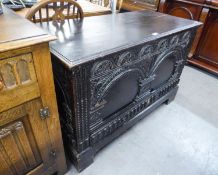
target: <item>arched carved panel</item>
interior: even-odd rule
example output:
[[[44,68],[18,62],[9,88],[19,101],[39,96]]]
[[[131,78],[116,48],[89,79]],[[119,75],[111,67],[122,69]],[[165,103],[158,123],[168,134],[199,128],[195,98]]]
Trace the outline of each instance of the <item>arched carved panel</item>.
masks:
[[[33,99],[40,96],[38,83],[36,78],[36,74],[34,66],[33,58],[31,53],[26,53],[20,55],[9,57],[11,56],[5,57],[7,58],[3,57],[4,59],[0,58],[0,95],[2,100],[0,100],[0,112],[11,108],[23,103],[23,101],[25,101]]]
[[[2,89],[8,90],[13,89],[17,87],[25,84],[30,83],[36,80],[36,77],[33,63],[31,54],[22,54],[24,55],[17,56],[10,58],[5,59],[0,61],[0,90],[4,90]]]
[[[5,86],[8,88],[12,87],[16,85],[16,81],[15,74],[13,68],[14,67],[10,64],[8,63],[6,64],[1,66],[0,69],[1,76],[3,80]]]
[[[151,90],[154,90],[158,88],[169,80],[174,74],[178,74],[178,69],[177,67],[179,62],[183,60],[181,46],[180,48],[176,48],[170,52],[164,53],[159,56],[152,69],[151,70],[151,75],[155,77],[151,84]]]
[[[111,80],[106,81],[100,90],[99,95],[96,100],[96,102],[95,107],[99,109],[98,111],[103,119],[109,117],[110,115],[124,107],[130,103],[134,100],[139,90],[139,86],[138,82],[140,78],[140,74],[139,70],[135,69],[136,70],[127,70],[122,72],[116,76]]]
[[[180,34],[174,35],[171,37],[161,39],[156,42],[141,46],[132,50],[120,52],[115,56],[108,56],[108,58],[100,62],[96,62],[93,66],[91,70],[91,98],[90,102],[91,116],[91,121],[99,121],[99,119],[106,118],[114,113],[128,104],[133,101],[139,101],[143,99],[146,95],[155,90],[165,83],[170,79],[175,79],[179,75],[180,67],[184,60],[184,55],[182,50],[187,48],[191,38],[191,32],[183,32]],[[116,98],[122,98],[126,95],[118,96],[123,93],[118,93],[114,99],[112,99],[113,94],[111,92],[116,91],[112,89],[117,83],[117,79],[119,80],[123,78],[123,74],[131,70],[137,70],[138,74],[135,78],[135,87],[137,87],[137,93],[131,98],[121,105],[117,105],[117,107],[113,109],[111,113],[104,112],[109,109],[108,106],[113,106],[116,102]],[[108,99],[115,102],[109,105],[109,103]],[[125,92],[125,87],[123,87],[123,92]],[[134,89],[134,86],[128,89]],[[130,92],[126,92],[127,95]],[[132,85],[128,85],[129,87]]]
[[[17,70],[20,80],[21,83],[25,83],[26,82],[29,80],[30,80],[30,74],[27,61],[23,60],[20,60],[18,61],[16,66]]]

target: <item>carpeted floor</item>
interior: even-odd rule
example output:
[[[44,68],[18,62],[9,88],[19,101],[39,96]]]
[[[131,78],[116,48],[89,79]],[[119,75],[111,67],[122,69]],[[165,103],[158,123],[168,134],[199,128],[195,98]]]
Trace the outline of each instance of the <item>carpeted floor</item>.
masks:
[[[93,164],[79,174],[82,175],[218,175],[218,78],[191,67],[185,67],[181,80],[179,91],[175,100],[169,105],[163,105],[140,122],[133,127],[127,132],[107,146],[100,152],[96,156]],[[66,175],[77,175],[78,173],[71,164]]]

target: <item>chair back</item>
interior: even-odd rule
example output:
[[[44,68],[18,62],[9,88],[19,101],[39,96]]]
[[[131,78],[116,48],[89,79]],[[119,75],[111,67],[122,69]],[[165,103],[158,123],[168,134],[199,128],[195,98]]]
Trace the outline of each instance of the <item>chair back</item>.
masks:
[[[80,5],[76,2],[72,0],[42,0],[30,8],[30,9],[26,15],[26,18],[31,21],[35,23],[39,22],[52,21],[56,21],[58,22],[63,21],[66,19],[75,19],[73,18],[82,19],[84,16],[83,11]]]

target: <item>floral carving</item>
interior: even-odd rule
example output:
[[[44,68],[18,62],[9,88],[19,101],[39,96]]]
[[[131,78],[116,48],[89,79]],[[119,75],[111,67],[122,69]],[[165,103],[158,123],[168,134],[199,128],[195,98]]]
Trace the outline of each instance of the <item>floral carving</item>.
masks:
[[[131,52],[126,52],[122,53],[119,57],[119,59],[117,65],[119,66],[131,64],[134,58]]]
[[[113,63],[112,62],[108,60],[104,60],[104,61],[96,63],[93,68],[93,71],[91,71],[95,74],[93,75],[99,75],[103,73],[103,74],[113,69],[114,67]]]
[[[186,32],[182,37],[182,41],[184,44],[182,46],[183,48],[187,46],[189,44],[191,37],[191,33],[190,32]]]
[[[179,37],[177,36],[173,36],[171,40],[170,41],[170,45],[177,45],[179,41]]]
[[[168,43],[167,39],[165,39],[161,40],[158,44],[158,48],[157,46],[158,50],[159,51],[163,51],[167,49]]]
[[[144,46],[139,53],[139,57],[140,59],[144,59],[152,54],[153,50],[153,47],[149,45],[148,46]]]

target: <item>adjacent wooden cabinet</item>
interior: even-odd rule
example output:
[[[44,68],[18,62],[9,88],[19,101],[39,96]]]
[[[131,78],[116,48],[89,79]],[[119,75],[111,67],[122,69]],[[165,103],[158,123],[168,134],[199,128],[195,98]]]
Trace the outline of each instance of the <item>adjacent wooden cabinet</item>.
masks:
[[[217,75],[218,75],[218,43],[217,45],[218,37],[218,0],[189,0],[191,1],[183,0],[161,0],[159,6],[159,11],[165,13],[176,16],[189,19],[196,20],[203,22],[205,24],[198,31],[193,46],[189,55],[189,63],[197,66]]]
[[[198,58],[208,64],[213,65],[216,67],[216,72],[218,75],[218,10],[212,9],[208,12],[208,16],[207,19],[205,23],[205,27],[202,33],[202,35],[200,39],[195,56],[197,58]]]
[[[48,42],[55,39],[53,36],[49,35],[26,20],[18,16],[8,9],[4,9],[4,14],[0,16],[0,100],[0,175],[20,175],[27,174],[32,175],[43,174],[51,174],[55,173],[62,174],[66,171],[66,166],[61,134],[53,81],[51,61]]]

